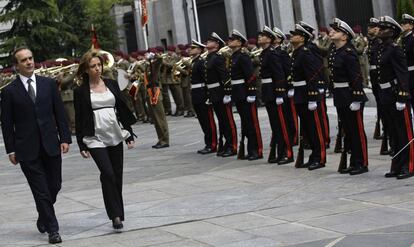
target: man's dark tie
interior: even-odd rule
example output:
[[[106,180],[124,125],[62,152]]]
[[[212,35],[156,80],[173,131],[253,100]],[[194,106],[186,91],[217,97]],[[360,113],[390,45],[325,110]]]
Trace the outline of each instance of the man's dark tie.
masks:
[[[33,80],[29,78],[27,81],[28,85],[28,92],[29,96],[35,104],[36,97],[34,89],[32,84],[30,83],[34,81]]]

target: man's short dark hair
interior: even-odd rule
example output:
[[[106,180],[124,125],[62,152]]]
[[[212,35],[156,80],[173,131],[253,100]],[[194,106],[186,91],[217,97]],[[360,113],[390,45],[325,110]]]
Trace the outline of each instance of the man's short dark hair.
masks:
[[[12,63],[16,65],[18,62],[16,56],[17,53],[22,50],[27,50],[32,51],[26,46],[22,46],[18,47],[13,51],[11,59],[12,59]]]

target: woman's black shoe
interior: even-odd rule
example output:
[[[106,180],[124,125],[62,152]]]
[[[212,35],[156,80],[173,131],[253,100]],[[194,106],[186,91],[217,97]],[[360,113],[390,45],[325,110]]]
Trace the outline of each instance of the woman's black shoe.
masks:
[[[121,219],[119,217],[115,217],[112,221],[113,225],[113,228],[117,230],[122,229],[123,227],[123,225]]]

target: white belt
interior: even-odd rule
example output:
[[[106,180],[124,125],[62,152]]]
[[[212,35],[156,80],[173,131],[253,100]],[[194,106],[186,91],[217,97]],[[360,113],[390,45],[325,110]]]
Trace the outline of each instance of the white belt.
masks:
[[[376,70],[377,68],[377,66],[375,65],[370,65],[369,70]]]
[[[220,83],[216,82],[218,83],[208,84],[207,83],[207,88],[210,89],[215,88],[220,86]]]
[[[261,81],[262,84],[271,83],[273,82],[272,78],[263,78]]]
[[[191,85],[191,89],[195,89],[204,87],[206,85],[203,83],[199,83],[197,84],[193,84]]]
[[[347,82],[334,82],[334,88],[345,88],[349,87],[349,83]]]
[[[231,85],[243,84],[245,81],[244,79],[241,79],[237,80],[231,80]]]
[[[306,81],[293,81],[292,83],[294,87],[306,86]]]
[[[414,66],[409,66],[408,69],[408,71],[414,71]]]
[[[391,87],[391,83],[390,82],[386,82],[388,83],[379,84],[380,88],[382,89],[386,89]]]

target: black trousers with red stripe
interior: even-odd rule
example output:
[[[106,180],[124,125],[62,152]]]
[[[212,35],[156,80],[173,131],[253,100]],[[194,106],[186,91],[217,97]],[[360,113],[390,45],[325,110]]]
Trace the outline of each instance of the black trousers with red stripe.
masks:
[[[223,135],[225,139],[224,148],[224,150],[231,149],[233,152],[237,152],[237,131],[235,122],[233,116],[232,107],[231,103],[227,104],[223,104],[222,102],[215,102],[217,103],[213,103],[213,108],[218,120],[219,126],[220,135]]]
[[[323,129],[325,141],[326,146],[327,145],[329,145],[331,140],[330,139],[330,131],[329,120],[327,112],[326,99],[325,93],[322,94],[321,105],[321,121]]]
[[[241,127],[242,135],[247,137],[248,141],[247,145],[248,155],[257,154],[260,156],[264,155],[263,154],[263,147],[260,128],[259,122],[257,114],[257,108],[256,103],[249,103],[245,101],[236,102],[236,107],[241,119]]]
[[[287,102],[285,104],[286,116],[287,124],[288,122],[289,136],[290,136],[292,141],[292,145],[297,145],[298,143],[299,134],[298,121],[298,117],[295,106],[294,100],[293,96],[292,98],[287,98]]]
[[[400,151],[408,142],[412,140],[413,136],[412,124],[411,115],[411,108],[409,103],[407,103],[405,109],[401,111],[396,110],[395,104],[389,104],[383,105],[383,115],[384,119],[387,123],[387,127],[389,127],[389,133],[391,136],[392,142],[392,146],[396,153]],[[414,143],[410,143],[412,144],[404,149],[401,153],[396,156],[392,162],[391,168],[391,172],[401,173],[402,172],[408,172],[413,174],[414,170]]]
[[[284,157],[293,158],[293,152],[291,142],[292,144],[292,139],[290,135],[289,126],[288,122],[286,120],[286,113],[284,104],[278,105],[274,102],[266,102],[265,106],[267,111],[272,131],[272,138],[271,145],[277,145],[277,153],[278,157]]]
[[[321,107],[319,101],[318,104],[317,109],[313,111],[308,110],[308,103],[304,103],[296,104],[296,110],[300,119],[300,124],[301,128],[304,132],[304,136],[308,138],[312,151],[308,161],[311,163],[317,162],[322,164],[326,164],[326,154],[325,141],[321,119]]]
[[[193,107],[197,115],[197,118],[204,134],[204,140],[206,147],[210,147],[214,152],[217,148],[217,133],[216,126],[214,118],[213,108],[212,105],[208,105],[204,103],[200,103],[202,104],[194,104]]]
[[[351,111],[348,106],[341,107],[337,107],[337,111],[340,118],[344,127],[347,145],[351,152],[350,162],[350,166],[355,168],[366,167],[368,166],[368,158],[367,139],[366,134],[364,129],[363,116],[363,105],[361,105],[361,109],[357,111]]]

